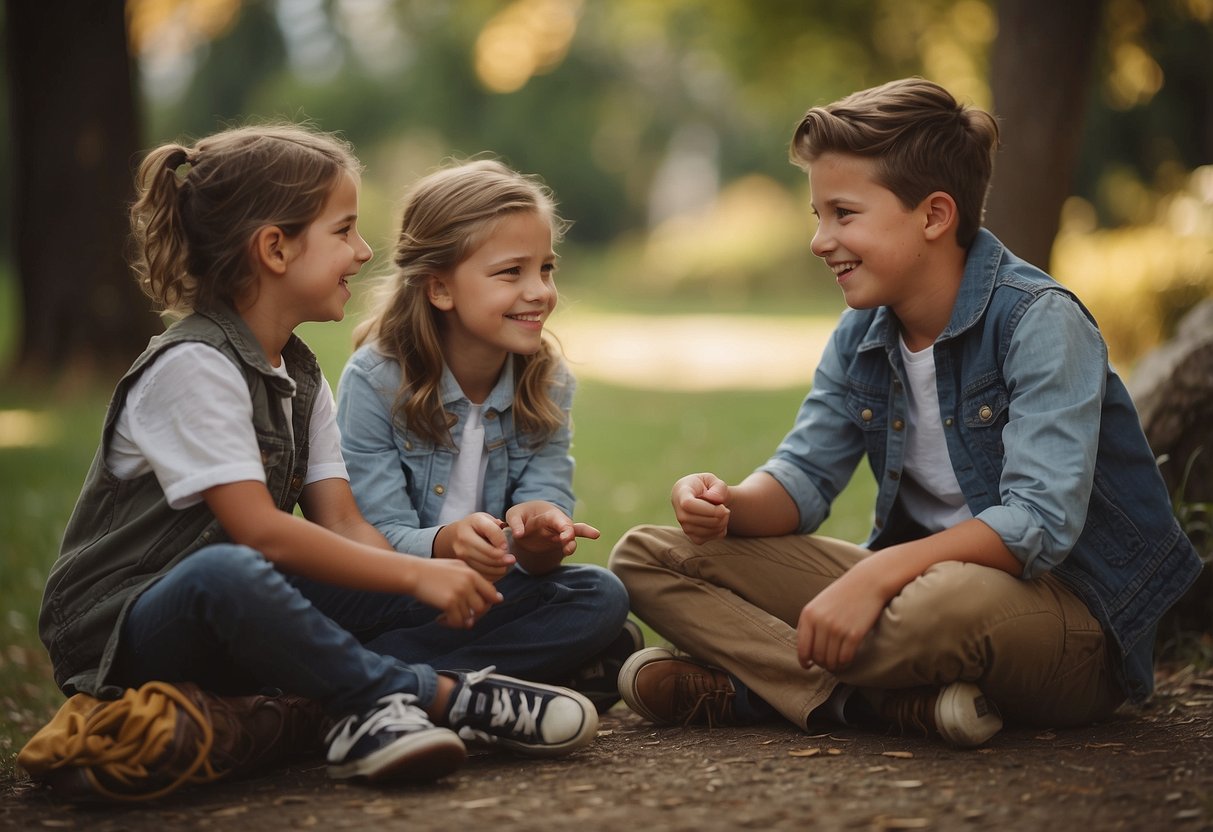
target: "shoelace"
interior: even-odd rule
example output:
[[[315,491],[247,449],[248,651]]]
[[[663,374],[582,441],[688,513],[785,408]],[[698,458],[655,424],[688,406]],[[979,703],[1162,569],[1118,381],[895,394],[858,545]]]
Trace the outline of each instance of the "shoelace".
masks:
[[[934,716],[934,709],[937,691],[907,691],[888,694],[879,707],[880,716],[893,724],[903,733],[919,733],[925,736],[932,736],[936,731]]]
[[[544,696],[538,692],[530,697],[523,691],[495,684],[489,678],[496,666],[489,666],[479,671],[468,673],[464,678],[462,688],[451,714],[458,714],[461,720],[473,714],[469,706],[473,696],[485,694],[472,689],[488,680],[490,684],[489,729],[497,729],[498,734],[503,726],[507,726],[510,734],[530,739],[539,734],[538,720],[545,701]],[[494,739],[493,731],[485,731],[466,725],[460,728],[458,734],[465,739],[475,739],[490,742]]]
[[[674,685],[675,714],[682,713],[684,726],[689,724],[702,714],[710,728],[717,723],[726,724],[734,720],[733,707],[735,692],[732,688],[721,684],[716,678],[717,674],[706,670],[701,672],[682,674],[675,678]]]
[[[423,710],[416,705],[417,697],[411,694],[396,693],[380,698],[377,703],[383,706],[363,716],[351,715],[340,722],[329,731],[325,742],[330,744],[329,758],[341,759],[362,737],[386,730],[405,732],[433,727]]]

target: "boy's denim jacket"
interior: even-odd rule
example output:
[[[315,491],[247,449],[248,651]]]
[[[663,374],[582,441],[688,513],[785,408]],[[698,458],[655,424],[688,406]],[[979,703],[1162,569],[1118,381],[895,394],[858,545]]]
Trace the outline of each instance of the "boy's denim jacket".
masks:
[[[1092,318],[1075,297],[1046,274],[1014,256],[984,228],[968,252],[962,283],[948,324],[934,344],[939,402],[950,461],[972,514],[995,530],[1023,565],[1024,580],[1051,572],[1081,597],[1115,643],[1120,683],[1131,701],[1144,701],[1153,688],[1152,653],[1157,620],[1194,580],[1202,564],[1174,517],[1166,490],[1129,395],[1107,360],[1106,348]],[[826,519],[830,506],[866,452],[878,486],[873,529],[866,545],[875,550],[927,534],[902,514],[896,501],[903,462],[907,408],[898,324],[890,308],[846,311],[830,340],[793,427],[762,470],[774,476],[795,500],[800,514],[799,533],[811,533]]]
[[[401,379],[399,364],[367,344],[350,357],[340,379],[337,397],[337,418],[342,438],[342,449],[355,498],[364,516],[383,533],[397,551],[428,557],[432,555],[433,541],[440,528],[437,524],[457,448],[423,439],[408,429],[403,411],[394,412]],[[530,500],[549,501],[571,516],[575,502],[572,487],[574,464],[569,452],[571,440],[570,415],[575,381],[562,365],[548,392],[565,415],[564,424],[544,443],[535,447],[515,432],[512,407],[514,398],[514,361],[507,360],[500,377],[484,403],[482,413],[487,459],[482,510],[500,519],[511,505]],[[445,409],[457,418],[449,433],[457,443],[470,405],[449,369],[444,367],[440,391]]]

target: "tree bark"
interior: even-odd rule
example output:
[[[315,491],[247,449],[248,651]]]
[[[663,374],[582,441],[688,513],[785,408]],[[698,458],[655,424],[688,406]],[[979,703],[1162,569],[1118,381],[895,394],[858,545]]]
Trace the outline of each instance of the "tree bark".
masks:
[[[128,230],[126,210],[133,193],[132,175],[138,148],[138,129],[123,0],[77,0],[71,4],[6,0],[6,50],[10,81],[14,171],[13,238],[21,298],[22,330],[15,369],[19,375],[40,378],[49,374],[107,372],[116,367],[125,368],[160,325],[133,280],[124,255]]]
[[[996,161],[993,187],[988,203],[986,226],[1021,258],[1048,270],[1052,245],[1058,229],[1061,206],[1071,191],[1082,134],[1095,44],[1098,33],[1102,0],[1000,0],[997,4],[998,32],[992,56],[991,79],[994,107],[1002,132],[1002,148]]]

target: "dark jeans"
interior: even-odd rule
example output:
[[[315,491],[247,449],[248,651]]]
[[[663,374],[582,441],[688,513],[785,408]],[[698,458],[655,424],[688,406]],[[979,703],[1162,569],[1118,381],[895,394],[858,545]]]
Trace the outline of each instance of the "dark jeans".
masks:
[[[318,700],[334,716],[365,711],[380,697],[393,692],[414,693],[424,706],[432,702],[436,688],[436,670],[475,669],[494,664],[500,672],[541,681],[560,680],[607,646],[620,632],[629,607],[626,592],[616,577],[599,567],[574,565],[537,578],[515,569],[495,584],[506,599],[492,608],[471,630],[453,630],[436,624],[438,611],[410,597],[345,589],[279,573],[261,554],[244,546],[222,544],[204,548],[189,556],[137,599],[124,622],[112,681],[132,687],[152,680],[191,681],[218,694],[239,695],[273,687]]]

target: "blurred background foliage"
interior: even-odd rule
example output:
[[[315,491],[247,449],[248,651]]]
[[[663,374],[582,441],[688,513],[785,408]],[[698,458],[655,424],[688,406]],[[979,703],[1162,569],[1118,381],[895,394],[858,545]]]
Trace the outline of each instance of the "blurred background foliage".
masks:
[[[367,166],[363,209],[371,240],[383,253],[390,244],[394,208],[406,185],[446,158],[489,152],[547,180],[573,223],[562,286],[573,298],[636,310],[669,309],[767,310],[798,302],[837,311],[836,289],[807,249],[811,225],[804,176],[787,162],[787,140],[804,109],[892,78],[918,73],[939,81],[965,101],[993,108],[988,78],[1000,11],[994,0],[662,0],[127,0],[126,25],[136,76],[141,146],[205,135],[230,124],[269,118],[305,119],[351,138]],[[1213,289],[1213,0],[1082,0],[1099,11],[1088,94],[1072,106],[1082,108],[1083,138],[1051,265],[1055,274],[1083,294],[1109,336],[1115,359],[1126,364],[1165,335],[1183,309]],[[0,263],[12,260],[11,230],[0,228]],[[1048,8],[1038,0],[1004,0],[1003,5]],[[10,160],[11,141],[0,132],[0,159]],[[1004,144],[1016,142],[1017,124],[1004,124]],[[2,165],[0,189],[11,185],[10,164]],[[1002,175],[1031,178],[1033,171],[1015,170]]]

